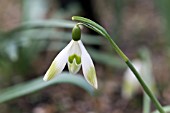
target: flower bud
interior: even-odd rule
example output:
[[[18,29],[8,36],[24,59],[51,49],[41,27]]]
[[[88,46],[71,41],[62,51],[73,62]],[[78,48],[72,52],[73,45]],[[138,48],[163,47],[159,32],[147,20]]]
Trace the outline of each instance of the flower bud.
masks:
[[[77,25],[73,28],[72,33],[72,38],[75,42],[76,41],[80,40],[81,36],[81,30],[79,26]]]

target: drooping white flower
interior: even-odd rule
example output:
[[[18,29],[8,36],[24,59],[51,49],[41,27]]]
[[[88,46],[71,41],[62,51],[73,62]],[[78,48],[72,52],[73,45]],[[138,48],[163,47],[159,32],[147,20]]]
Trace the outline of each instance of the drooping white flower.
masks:
[[[122,92],[122,96],[127,99],[130,99],[133,95],[140,87],[140,85],[137,79],[133,73],[128,67],[124,74],[123,83]],[[142,75],[143,75],[142,70],[143,70],[142,67],[142,62],[139,60],[133,60],[132,63],[138,72]]]
[[[61,73],[64,68],[66,64],[67,63],[69,71],[70,72],[74,74],[78,72],[80,69],[82,64],[83,73],[88,83],[97,89],[97,81],[95,68],[92,60],[90,56],[84,46],[81,40],[76,41],[72,40],[71,40],[69,44],[58,54],[52,63],[50,67],[46,73],[43,79],[45,81],[47,81],[51,79],[56,75],[60,73]]]
[[[132,61],[132,63],[136,69],[139,73],[146,84],[151,90],[155,95],[157,91],[156,90],[156,86],[154,76],[152,74],[152,70],[151,72],[152,68],[150,67],[152,67],[150,62],[145,61],[137,59],[136,59]],[[136,94],[141,87],[141,86],[138,81],[134,74],[132,72],[128,67],[124,74],[123,81],[122,92],[122,96],[127,99],[131,99],[132,98],[134,94]]]

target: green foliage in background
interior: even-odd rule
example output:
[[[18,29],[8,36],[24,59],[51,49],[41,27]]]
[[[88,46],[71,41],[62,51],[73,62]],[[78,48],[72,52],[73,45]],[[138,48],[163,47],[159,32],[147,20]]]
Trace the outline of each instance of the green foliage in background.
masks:
[[[84,79],[79,76],[75,76],[70,74],[61,74],[60,76],[49,82],[43,82],[41,77],[31,81],[21,82],[26,80],[35,76],[41,76],[36,74],[33,66],[33,62],[37,60],[40,56],[42,52],[59,52],[71,39],[71,29],[75,26],[75,22],[70,21],[62,19],[56,19],[58,16],[58,14],[51,19],[46,20],[41,18],[47,13],[48,5],[47,1],[38,0],[34,1],[33,0],[27,1],[29,0],[22,0],[22,20],[21,24],[17,27],[9,31],[4,32],[0,30],[0,80],[1,84],[0,85],[1,89],[0,94],[0,102],[5,102],[33,92],[37,91],[50,85],[61,83],[68,83],[75,84],[83,88],[91,94],[95,91],[85,82],[84,83]],[[96,63],[104,64],[106,66],[110,66],[114,68],[125,68],[120,59],[114,55],[106,52],[102,52],[98,49],[94,49],[92,46],[102,47],[103,42],[99,36],[84,34],[82,34],[82,41],[88,46],[87,48],[90,54]],[[10,84],[16,84],[15,86],[7,87],[12,85]],[[71,14],[76,12],[72,10],[72,13],[67,13]],[[36,16],[40,14],[40,17]],[[76,8],[80,10],[79,7]]]
[[[61,74],[56,76],[54,79],[47,82],[44,82],[42,77],[40,77],[36,79],[32,80],[28,82],[22,83],[16,85],[5,89],[0,91],[0,103],[2,103],[12,99],[14,99],[21,96],[32,93],[36,91],[40,90],[47,87],[48,86],[56,84],[64,83],[68,83],[76,85],[82,88],[88,92],[92,95],[93,95],[95,90],[94,89],[93,87],[89,85],[83,77],[79,75],[74,75],[67,73],[63,73]]]

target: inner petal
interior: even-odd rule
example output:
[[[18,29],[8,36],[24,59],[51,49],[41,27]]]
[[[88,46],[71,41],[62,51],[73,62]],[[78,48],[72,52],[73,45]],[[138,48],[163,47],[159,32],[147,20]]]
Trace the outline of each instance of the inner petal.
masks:
[[[69,72],[75,74],[79,71],[81,67],[81,63],[79,64],[76,63],[76,59],[74,58],[71,64],[71,62],[68,62],[68,66]]]

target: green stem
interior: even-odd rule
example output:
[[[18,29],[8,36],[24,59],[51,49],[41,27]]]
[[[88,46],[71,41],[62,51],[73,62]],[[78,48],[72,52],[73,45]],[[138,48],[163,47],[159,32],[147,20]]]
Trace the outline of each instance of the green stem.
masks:
[[[164,106],[163,108],[166,113],[170,113],[170,106]],[[159,111],[155,110],[157,111],[151,112],[154,113],[159,113]]]
[[[106,37],[111,44],[112,46],[119,55],[125,62],[129,61],[128,57],[126,56],[116,44],[108,34],[107,33]]]
[[[165,110],[164,112],[163,108],[157,99],[152,93],[151,91],[147,86],[143,80],[140,76],[140,75],[134,67],[128,58],[121,50],[117,45],[112,39],[110,36],[103,27],[89,19],[82,17],[77,16],[73,16],[72,19],[73,20],[79,21],[83,23],[82,24],[91,29],[97,32],[106,38],[111,44],[114,49],[125,62],[127,65],[131,70],[134,74],[143,88],[146,93],[150,98],[154,104],[156,108],[157,108],[160,113],[165,113]]]
[[[142,86],[144,90],[150,98],[156,107],[160,112],[161,113],[165,113],[161,105],[154,95],[153,95],[151,91],[147,86],[140,76],[140,75],[130,61],[129,59],[126,63],[131,70],[134,74]]]

